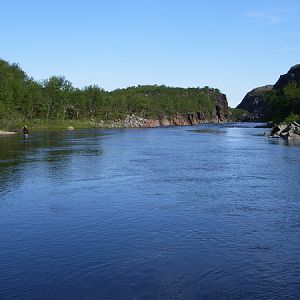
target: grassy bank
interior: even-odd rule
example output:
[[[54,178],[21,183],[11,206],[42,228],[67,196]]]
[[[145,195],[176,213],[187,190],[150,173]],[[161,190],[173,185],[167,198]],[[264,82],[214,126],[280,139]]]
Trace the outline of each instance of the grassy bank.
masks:
[[[0,119],[0,130],[7,131],[21,131],[24,125],[26,124],[30,131],[51,130],[66,130],[69,126],[73,126],[76,129],[94,128],[96,126],[88,120],[44,120],[34,119],[25,121],[21,120]]]

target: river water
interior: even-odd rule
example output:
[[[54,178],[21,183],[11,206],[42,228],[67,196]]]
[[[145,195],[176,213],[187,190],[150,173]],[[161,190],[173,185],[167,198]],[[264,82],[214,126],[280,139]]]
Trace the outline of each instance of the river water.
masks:
[[[265,129],[255,128],[253,124],[227,124],[145,129],[86,130],[71,132],[32,133],[26,141],[19,135],[0,138],[0,299],[256,299],[300,299],[300,147],[264,137]]]

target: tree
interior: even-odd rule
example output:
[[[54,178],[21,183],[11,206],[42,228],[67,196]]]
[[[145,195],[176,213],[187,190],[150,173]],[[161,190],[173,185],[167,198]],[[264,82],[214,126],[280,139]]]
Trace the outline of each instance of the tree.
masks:
[[[71,83],[64,78],[66,77],[58,76],[53,76],[43,82],[44,90],[44,95],[47,100],[47,110],[46,119],[53,118],[65,118],[65,109],[71,97],[71,92],[74,90]]]

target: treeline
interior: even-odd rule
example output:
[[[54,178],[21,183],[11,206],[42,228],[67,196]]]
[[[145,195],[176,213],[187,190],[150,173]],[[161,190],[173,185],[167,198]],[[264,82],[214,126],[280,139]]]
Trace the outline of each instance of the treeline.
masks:
[[[216,99],[220,93],[218,89],[204,88],[177,88],[162,86],[143,86],[131,87],[124,89],[118,89],[111,92],[106,91],[98,86],[94,85],[80,89],[73,87],[71,82],[60,76],[53,76],[48,79],[38,82],[29,76],[16,64],[10,64],[4,60],[0,60],[0,119],[13,118],[27,120],[33,119],[48,120],[57,120],[61,119],[70,120],[76,119],[103,120],[123,119],[127,114],[136,114],[146,117],[159,117],[165,115],[171,115],[177,113],[187,113],[197,111],[202,111],[208,118],[213,115]]]

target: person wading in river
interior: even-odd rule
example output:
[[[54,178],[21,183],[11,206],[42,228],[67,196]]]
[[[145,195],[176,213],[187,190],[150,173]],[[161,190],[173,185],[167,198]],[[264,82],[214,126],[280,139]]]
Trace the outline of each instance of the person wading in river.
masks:
[[[23,134],[25,138],[27,138],[29,133],[29,131],[26,125],[24,125],[23,130]]]

